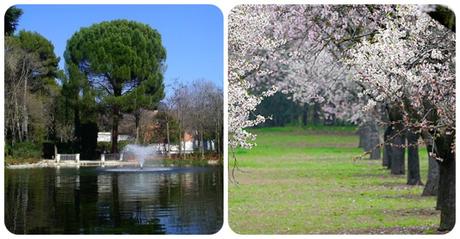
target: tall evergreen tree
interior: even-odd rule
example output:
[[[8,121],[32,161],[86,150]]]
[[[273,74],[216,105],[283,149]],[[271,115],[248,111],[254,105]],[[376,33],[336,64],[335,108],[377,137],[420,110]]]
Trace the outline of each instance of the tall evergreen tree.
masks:
[[[12,35],[15,31],[20,17],[23,13],[22,9],[12,6],[7,10],[5,14],[4,25],[5,35],[8,36]]]
[[[96,92],[97,102],[109,109],[112,120],[112,152],[117,152],[118,126],[123,111],[135,111],[141,108],[154,105],[163,97],[163,82],[162,73],[166,56],[166,51],[162,45],[160,34],[149,26],[141,23],[125,20],[115,20],[96,24],[87,28],[83,28],[72,36],[68,42],[65,54],[66,67],[75,67],[85,75],[89,84]],[[133,106],[133,101],[138,102]]]

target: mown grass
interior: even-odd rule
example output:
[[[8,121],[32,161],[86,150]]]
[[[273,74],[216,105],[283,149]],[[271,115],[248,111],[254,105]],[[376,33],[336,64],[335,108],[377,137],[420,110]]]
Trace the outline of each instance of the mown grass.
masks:
[[[439,221],[439,212],[434,209],[435,197],[420,197],[424,186],[406,186],[406,176],[394,176],[381,166],[381,160],[353,160],[363,152],[358,147],[358,137],[353,134],[354,129],[349,126],[346,130],[336,129],[306,129],[291,127],[286,129],[280,128],[265,128],[252,130],[257,134],[257,146],[251,150],[237,150],[236,154],[239,170],[234,171],[237,183],[229,183],[229,224],[235,232],[243,234],[277,234],[340,233],[433,233]],[[421,174],[425,179],[427,171],[427,163],[426,152],[421,149]],[[234,164],[230,156],[230,171]]]

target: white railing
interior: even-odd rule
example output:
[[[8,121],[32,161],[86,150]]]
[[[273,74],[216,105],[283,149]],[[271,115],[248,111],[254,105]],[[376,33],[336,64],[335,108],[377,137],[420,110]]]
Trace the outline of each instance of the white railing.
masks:
[[[57,163],[59,163],[61,161],[74,161],[78,163],[80,160],[80,154],[56,154],[55,158]]]

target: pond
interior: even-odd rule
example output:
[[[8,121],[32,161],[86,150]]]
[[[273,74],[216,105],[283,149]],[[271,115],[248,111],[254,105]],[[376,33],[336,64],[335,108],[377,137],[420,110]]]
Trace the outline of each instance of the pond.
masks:
[[[144,172],[137,170],[119,168],[115,169],[89,168],[45,168],[23,169],[5,169],[5,224],[10,231],[16,234],[211,234],[216,232],[221,228],[223,219],[223,173],[222,166],[208,166],[192,167],[174,167],[167,170],[148,170]]]

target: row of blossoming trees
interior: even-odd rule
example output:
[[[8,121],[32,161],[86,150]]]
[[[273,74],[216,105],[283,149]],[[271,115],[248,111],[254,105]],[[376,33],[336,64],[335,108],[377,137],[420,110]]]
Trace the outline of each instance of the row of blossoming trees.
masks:
[[[393,174],[404,174],[404,149],[408,148],[410,169],[409,184],[418,184],[421,180],[417,176],[418,164],[417,146],[420,136],[425,143],[430,159],[430,175],[439,175],[431,177],[430,185],[436,185],[430,194],[437,194],[438,203],[437,207],[441,212],[440,230],[451,230],[455,223],[455,21],[452,11],[439,6],[389,5],[241,5],[233,9],[229,17],[229,109],[229,138],[230,150],[240,147],[251,148],[255,136],[244,129],[264,122],[265,117],[252,113],[263,98],[277,91],[289,94],[294,101],[302,103],[320,103],[324,111],[337,117],[375,130],[380,126],[385,128],[384,141],[381,145],[377,141],[370,151],[381,146],[384,150],[383,164],[390,168]]]

